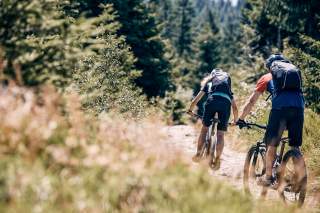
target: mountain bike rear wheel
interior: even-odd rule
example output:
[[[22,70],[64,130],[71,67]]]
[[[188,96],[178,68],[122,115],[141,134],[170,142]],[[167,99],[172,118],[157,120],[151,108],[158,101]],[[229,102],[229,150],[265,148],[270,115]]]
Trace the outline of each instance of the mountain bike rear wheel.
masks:
[[[297,206],[302,206],[304,202],[306,196],[307,186],[307,175],[306,166],[302,154],[297,150],[289,150],[284,156],[283,160],[281,164],[281,169],[279,179],[279,192],[282,199],[287,203],[291,203],[299,205]]]
[[[209,157],[211,153],[211,141],[206,141],[203,145],[200,153],[200,157],[203,159]]]
[[[257,148],[257,145],[253,145],[249,150],[247,154],[245,162],[244,169],[243,179],[244,189],[247,194],[258,194],[258,190],[261,188],[257,186],[257,178],[258,178],[264,175],[266,170],[265,159],[265,149],[263,148]]]

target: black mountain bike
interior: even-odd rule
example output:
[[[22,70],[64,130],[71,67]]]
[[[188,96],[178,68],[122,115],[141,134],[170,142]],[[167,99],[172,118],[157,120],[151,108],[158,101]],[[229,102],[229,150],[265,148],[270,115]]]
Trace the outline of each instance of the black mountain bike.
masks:
[[[206,139],[204,144],[203,145],[201,150],[200,153],[201,158],[204,159],[209,157],[209,165],[212,166],[213,160],[215,158],[216,152],[216,145],[217,141],[216,134],[216,127],[220,120],[215,117],[211,121],[211,126],[210,126],[206,135]],[[187,113],[195,117],[202,119],[202,116],[199,115],[194,113],[188,112]]]
[[[306,197],[307,183],[307,173],[304,159],[299,149],[291,149],[284,154],[286,145],[289,141],[288,137],[280,139],[280,152],[277,153],[273,166],[272,174],[274,181],[271,188],[278,191],[280,196],[285,203],[296,203],[300,206],[302,206]],[[265,156],[267,149],[265,141],[261,140],[251,147],[248,152],[245,160],[243,182],[246,193],[252,194],[255,189],[254,185],[256,185],[259,178],[266,174],[266,163]],[[253,126],[266,131],[266,126],[264,126],[252,123],[247,123],[246,128],[251,129]],[[264,196],[267,194],[267,187],[263,187],[261,195]]]

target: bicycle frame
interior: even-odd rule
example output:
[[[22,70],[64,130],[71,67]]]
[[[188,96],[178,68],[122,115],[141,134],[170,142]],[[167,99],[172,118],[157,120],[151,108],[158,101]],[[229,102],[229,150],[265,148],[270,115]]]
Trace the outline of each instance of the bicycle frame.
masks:
[[[298,202],[299,206],[302,206],[306,196],[307,180],[307,173],[305,163],[301,154],[299,150],[293,149],[285,152],[285,145],[289,143],[289,138],[285,137],[280,139],[279,144],[281,148],[277,150],[276,157],[272,163],[272,170],[273,182],[270,188],[274,190],[278,190],[281,197],[286,203],[288,200],[292,202]],[[266,174],[266,153],[268,148],[264,137],[264,141],[259,141],[249,149],[246,159],[244,167],[244,173],[243,180],[246,193],[250,193],[250,177],[256,178],[254,181]],[[297,176],[291,177],[285,177],[286,171],[290,171],[289,174],[292,172],[286,166],[291,157],[296,158],[301,157],[304,165],[303,173]],[[248,124],[244,127],[250,128],[254,126],[265,130],[267,127],[256,124]],[[260,171],[261,166],[256,167],[257,159],[261,155],[262,160],[263,164],[262,171]],[[266,196],[269,187],[263,187],[261,192],[261,196]],[[259,168],[258,173],[256,169],[256,168]],[[249,168],[253,165],[253,169]],[[285,193],[291,193],[286,195]],[[294,198],[292,201],[292,196]],[[293,173],[295,172],[293,169]]]
[[[208,131],[206,135],[205,143],[203,145],[204,148],[207,147],[207,153],[209,156],[211,149],[214,157],[215,147],[216,143],[212,144],[211,137],[215,135],[215,128],[216,124],[220,122],[219,119],[216,118],[216,114],[212,120],[211,119],[211,124],[208,129]],[[202,119],[202,116],[199,115],[194,113],[188,113],[190,114],[201,119]]]
[[[290,138],[284,138],[280,139],[280,141],[281,145],[279,155],[277,156],[278,158],[278,163],[281,164],[283,159],[284,151],[286,143],[288,143],[289,139]]]
[[[288,143],[289,139],[290,138],[286,137],[280,139],[280,150],[281,151],[277,152],[276,159],[274,160],[273,167],[273,173],[276,178],[278,175],[278,168],[281,164],[283,160],[284,153],[286,144]],[[256,145],[256,150],[254,158],[255,160],[260,150],[263,149],[264,149],[266,153],[267,149],[267,145],[265,139],[262,141],[258,141]],[[253,123],[247,123],[247,128],[252,128],[252,126],[256,127],[260,129],[266,130],[266,126],[261,125]]]
[[[212,121],[212,123],[209,128],[206,136],[206,143],[208,147],[209,148],[207,149],[212,151],[212,155],[214,158],[215,152],[216,142],[217,142],[216,140],[214,144],[211,137],[214,137],[216,133],[215,130],[216,125],[219,121],[218,119],[214,118]]]

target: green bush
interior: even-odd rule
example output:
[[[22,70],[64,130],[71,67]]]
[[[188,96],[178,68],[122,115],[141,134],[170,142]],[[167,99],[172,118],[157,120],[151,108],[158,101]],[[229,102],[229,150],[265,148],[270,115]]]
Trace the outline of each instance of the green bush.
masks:
[[[304,133],[303,138],[303,142],[302,149],[307,159],[307,165],[314,174],[318,177],[320,177],[320,167],[319,163],[320,155],[320,132],[318,128],[319,128],[320,124],[320,119],[319,115],[315,113],[310,110],[306,110],[305,113]]]

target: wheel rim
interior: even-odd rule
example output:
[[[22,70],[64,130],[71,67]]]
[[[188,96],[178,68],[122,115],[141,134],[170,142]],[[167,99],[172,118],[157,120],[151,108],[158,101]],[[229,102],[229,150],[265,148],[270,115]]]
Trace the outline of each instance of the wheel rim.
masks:
[[[294,162],[294,158],[292,157],[291,157],[284,163],[283,167],[281,185],[280,191],[285,202],[291,204],[289,203],[294,204],[299,203],[297,204],[302,205],[304,201],[306,190],[306,176],[300,173],[302,172],[300,167],[299,169]]]
[[[260,152],[257,157],[255,164],[254,161],[254,153],[252,156],[250,160],[250,163],[248,171],[248,175],[245,185],[246,183],[246,189],[250,194],[254,194],[258,195],[260,193],[261,187],[257,185],[257,178],[258,178],[264,175],[265,171],[265,165],[263,156]]]

